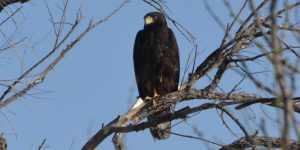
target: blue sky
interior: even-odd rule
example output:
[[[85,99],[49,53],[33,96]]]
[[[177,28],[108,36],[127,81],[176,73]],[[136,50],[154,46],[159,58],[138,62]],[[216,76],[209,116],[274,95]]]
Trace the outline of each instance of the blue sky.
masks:
[[[29,150],[37,149],[43,139],[47,139],[46,144],[50,150],[80,149],[89,138],[100,129],[102,123],[108,123],[119,115],[125,113],[137,95],[133,66],[132,52],[135,36],[138,30],[143,29],[143,16],[154,9],[148,5],[138,0],[132,0],[115,15],[91,32],[77,45],[71,51],[47,77],[43,83],[31,92],[32,96],[26,96],[11,104],[1,112],[6,115],[0,116],[0,130],[8,140],[9,149],[14,150],[20,149]],[[44,1],[33,0],[24,5],[19,14],[15,18],[17,23],[21,25],[15,40],[26,37],[26,42],[5,55],[1,70],[2,78],[11,79],[18,77],[24,68],[26,69],[49,51],[54,41],[54,36],[48,12]],[[209,15],[202,1],[196,0],[187,1],[171,1],[167,3],[171,11],[170,16],[179,22],[196,37],[199,53],[197,64],[203,61],[209,53],[219,46],[223,36],[223,31]],[[193,127],[197,128],[207,139],[223,144],[232,142],[235,138],[223,125],[216,110],[208,110],[200,113],[187,121],[176,126],[173,131],[177,133],[194,135]],[[148,131],[148,130],[126,134],[126,145],[129,150],[142,149],[148,150],[153,149],[208,149],[202,141],[174,136],[164,141],[154,141]],[[77,9],[81,6],[85,24],[91,19],[98,20],[104,17],[123,2],[119,0],[99,0],[70,0],[67,21],[73,21]],[[271,114],[279,113],[267,107],[253,107],[253,110],[247,109],[239,111],[236,115],[249,125],[252,133],[256,130],[255,125],[259,125],[260,115],[253,119],[252,111],[263,115],[262,109]],[[193,47],[169,21],[169,25],[175,33],[180,50],[181,66],[185,66],[188,57],[188,53]],[[209,1],[213,9],[225,24],[232,20],[221,1]],[[228,92],[236,83],[236,78],[243,78],[232,72],[228,72],[225,77],[227,77],[221,84]],[[58,6],[62,6],[61,0],[48,1],[54,17],[58,20],[60,11]],[[108,150],[113,148],[110,136],[97,148]],[[241,90],[261,94],[253,85],[246,82],[245,88]],[[194,101],[178,105],[178,109],[187,105],[199,105],[203,101]],[[25,54],[23,59],[25,66],[22,66],[17,58],[18,53]],[[208,78],[204,78],[197,84],[203,88],[208,82]],[[1,26],[1,30],[10,33],[10,29],[9,24]],[[234,8],[236,12],[241,5],[241,1],[234,1]],[[8,8],[8,13],[22,5],[15,5]],[[242,132],[237,128],[233,131],[239,136],[243,136]],[[273,124],[271,129],[276,129],[279,127]],[[208,143],[212,149],[219,148]],[[275,131],[272,135],[279,135]]]

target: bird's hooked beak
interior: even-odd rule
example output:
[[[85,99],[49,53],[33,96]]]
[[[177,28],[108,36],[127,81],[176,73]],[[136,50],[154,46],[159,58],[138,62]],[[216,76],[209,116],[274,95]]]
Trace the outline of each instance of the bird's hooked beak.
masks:
[[[145,20],[145,24],[148,25],[153,23],[154,21],[153,17],[149,16],[145,16],[147,17],[143,20]]]

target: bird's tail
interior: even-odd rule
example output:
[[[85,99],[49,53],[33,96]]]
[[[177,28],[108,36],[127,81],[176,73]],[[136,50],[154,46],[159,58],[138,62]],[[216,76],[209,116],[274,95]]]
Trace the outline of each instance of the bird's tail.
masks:
[[[170,137],[171,129],[171,122],[164,122],[162,123],[161,123],[155,126],[156,127],[151,127],[150,130],[151,133],[154,138],[160,140],[166,139]],[[153,114],[148,117],[149,122],[150,121],[157,117],[158,116],[163,114],[166,113],[170,112],[170,108],[165,109],[167,110],[160,111]]]

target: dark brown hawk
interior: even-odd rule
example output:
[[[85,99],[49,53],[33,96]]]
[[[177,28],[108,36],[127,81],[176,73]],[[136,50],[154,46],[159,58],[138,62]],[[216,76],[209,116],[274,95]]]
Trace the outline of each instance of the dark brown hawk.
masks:
[[[159,12],[151,12],[146,14],[144,18],[145,23],[144,25],[144,29],[139,31],[136,36],[134,47],[134,66],[136,79],[139,95],[144,101],[148,100],[152,100],[153,97],[160,96],[176,91],[178,89],[179,75],[180,70],[179,59],[179,52],[176,40],[172,30],[168,28],[165,16]],[[171,122],[164,122],[150,129],[152,136],[157,139],[165,139],[170,136],[171,126]],[[152,120],[162,113],[171,112],[171,107],[148,116],[148,120]]]

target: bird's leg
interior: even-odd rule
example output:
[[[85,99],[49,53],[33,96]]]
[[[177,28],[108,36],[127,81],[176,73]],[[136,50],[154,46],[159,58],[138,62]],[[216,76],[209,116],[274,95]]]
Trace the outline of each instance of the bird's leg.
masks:
[[[146,96],[145,99],[145,101],[152,101],[153,106],[157,105],[156,104],[154,100],[154,97]]]
[[[152,100],[152,97],[148,96],[146,96],[145,99],[145,101]]]
[[[161,75],[160,77],[160,83],[164,82],[163,81],[163,77]]]
[[[155,98],[161,96],[157,93],[156,89],[154,89],[154,93],[152,101],[154,107],[155,106],[156,106]]]
[[[156,106],[155,98],[160,96],[157,92],[155,88],[154,91],[153,97],[147,96],[145,97],[145,101],[149,101],[148,100],[152,101],[153,106]]]
[[[154,90],[154,94],[153,98],[158,97],[160,96],[157,92],[155,88]]]

